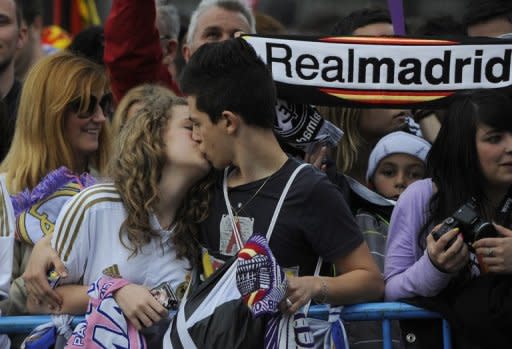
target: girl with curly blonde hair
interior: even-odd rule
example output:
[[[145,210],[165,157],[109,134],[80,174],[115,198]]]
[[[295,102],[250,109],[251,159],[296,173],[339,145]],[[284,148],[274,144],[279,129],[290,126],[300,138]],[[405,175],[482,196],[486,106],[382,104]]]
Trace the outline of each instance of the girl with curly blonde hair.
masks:
[[[56,288],[56,292],[63,298],[61,308],[51,310],[46,304],[39,305],[29,300],[29,311],[36,313],[62,313],[81,314],[86,311],[88,301],[87,292],[88,286],[103,275],[123,278],[130,283],[114,293],[115,298],[128,320],[138,329],[156,323],[167,314],[167,309],[151,294],[150,289],[165,283],[178,298],[192,266],[197,263],[199,250],[196,244],[196,225],[204,219],[208,210],[208,193],[209,179],[200,180],[209,173],[210,166],[198,149],[198,145],[192,138],[192,126],[186,101],[173,95],[171,91],[162,88],[144,101],[142,108],[126,120],[117,137],[108,170],[111,181],[90,187],[74,197],[65,210],[60,214],[52,240],[52,246],[66,267],[68,274],[61,282],[67,284]]]

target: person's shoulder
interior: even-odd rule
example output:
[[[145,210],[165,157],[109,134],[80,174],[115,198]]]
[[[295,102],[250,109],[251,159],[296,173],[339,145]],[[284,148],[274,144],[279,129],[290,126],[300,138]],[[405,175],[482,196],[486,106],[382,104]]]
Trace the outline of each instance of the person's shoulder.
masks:
[[[118,191],[112,183],[102,183],[93,185],[84,189],[70,199],[63,207],[59,213],[58,223],[59,229],[64,230],[72,229],[73,231],[82,227],[84,222],[94,218],[97,222],[96,224],[108,226],[111,224],[116,224],[118,217],[124,217],[125,211],[122,199]],[[98,216],[100,212],[107,213]]]
[[[0,173],[0,189],[6,188],[7,186],[7,179],[6,175],[8,175],[4,172],[5,173]]]
[[[297,175],[297,179],[311,184],[317,183],[326,180],[330,183],[325,173],[324,173],[312,165],[305,162],[296,158],[290,157],[287,162],[283,167],[283,172],[289,177],[299,166],[303,166],[302,167]]]
[[[294,159],[290,159],[287,165],[288,169],[285,173],[288,179],[296,168],[304,164],[305,164],[297,175],[293,184],[290,190],[295,195],[302,198],[302,200],[309,202],[315,202],[328,200],[333,207],[337,207],[340,200],[345,200],[340,187],[331,182],[325,173],[310,164],[305,163],[299,160]]]
[[[0,237],[5,236],[13,236],[15,228],[15,216],[14,211],[8,190],[7,189],[5,172],[0,175]]]
[[[71,206],[77,206],[83,208],[90,208],[95,207],[104,203],[118,203],[123,202],[119,192],[113,183],[99,183],[86,188],[73,197]]]
[[[290,192],[301,197],[308,197],[312,191],[317,191],[320,183],[324,183],[327,184],[331,183],[325,174],[311,165],[293,157],[289,157],[287,161],[278,172],[273,176],[279,177],[281,183],[285,184],[290,179],[294,172],[298,170],[290,188]],[[325,185],[321,184],[320,189]],[[297,169],[301,166],[300,170]]]
[[[10,194],[7,188],[7,179],[5,173],[1,173],[0,176],[0,205],[8,206],[7,207],[8,211],[10,206],[12,210],[11,204],[10,195]]]
[[[431,197],[433,193],[433,183],[430,177],[425,179],[419,180],[409,185],[405,191],[401,194],[397,202],[397,206],[409,206],[414,203],[423,202],[428,201]]]

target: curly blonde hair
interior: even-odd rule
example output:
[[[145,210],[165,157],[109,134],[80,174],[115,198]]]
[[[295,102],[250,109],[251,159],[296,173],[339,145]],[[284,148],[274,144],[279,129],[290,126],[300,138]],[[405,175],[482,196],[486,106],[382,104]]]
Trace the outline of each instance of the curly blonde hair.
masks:
[[[169,90],[162,86],[154,84],[143,84],[133,88],[128,91],[120,101],[116,108],[112,121],[112,125],[111,130],[114,137],[119,134],[120,131],[126,122],[128,118],[128,112],[133,105],[138,104],[143,105],[146,99],[148,99],[155,95],[162,93],[162,90]]]
[[[143,106],[133,117],[129,118],[119,132],[114,147],[112,159],[109,165],[108,172],[120,194],[128,216],[120,228],[119,235],[122,242],[122,237],[125,233],[132,246],[124,246],[133,251],[133,255],[137,254],[141,247],[160,234],[150,225],[150,215],[159,200],[158,187],[166,160],[163,131],[172,117],[171,109],[175,106],[187,105],[186,100],[175,96],[169,89],[160,88],[151,96],[146,98]],[[176,225],[173,241],[177,251],[178,258],[187,258],[192,263],[196,263],[198,259],[198,246],[197,242],[198,224],[207,217],[211,179],[208,177],[191,188],[177,212],[175,221]]]

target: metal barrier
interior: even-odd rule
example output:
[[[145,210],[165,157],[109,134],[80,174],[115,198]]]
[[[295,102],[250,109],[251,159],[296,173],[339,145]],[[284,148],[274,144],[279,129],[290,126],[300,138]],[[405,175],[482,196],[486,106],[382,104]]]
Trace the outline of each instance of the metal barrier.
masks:
[[[342,316],[343,320],[350,321],[382,321],[383,349],[392,349],[391,326],[391,320],[412,319],[428,319],[443,318],[437,313],[425,310],[421,308],[404,303],[398,302],[379,302],[375,303],[365,303],[343,307]],[[28,333],[37,326],[50,321],[50,316],[41,315],[35,316],[14,316],[0,317],[0,334]],[[443,345],[444,349],[451,349],[451,334],[449,325],[447,321],[443,319]],[[310,307],[309,316],[320,318],[326,318],[328,313],[326,306],[320,305]],[[73,326],[81,321],[85,318],[80,316],[73,319]]]
[[[344,307],[341,314],[342,319],[348,321],[382,321],[382,327],[383,349],[392,349],[391,320],[414,319],[442,319],[441,315],[437,313],[404,303],[398,302],[377,302],[375,303],[365,303],[347,306]],[[451,349],[451,333],[449,323],[444,319],[442,320],[443,342],[443,349]],[[325,318],[327,313],[326,306],[319,305],[310,307],[309,316],[314,317]]]

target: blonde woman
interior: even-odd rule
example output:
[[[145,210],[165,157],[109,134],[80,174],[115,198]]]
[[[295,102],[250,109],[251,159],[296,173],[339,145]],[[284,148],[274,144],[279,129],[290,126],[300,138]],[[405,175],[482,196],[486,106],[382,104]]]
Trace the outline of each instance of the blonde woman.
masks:
[[[93,169],[98,172],[104,171],[108,158],[109,145],[105,114],[110,110],[111,98],[108,86],[108,80],[102,67],[86,59],[67,52],[63,52],[43,59],[31,69],[22,91],[15,132],[11,147],[0,167],[0,173],[6,173],[7,188],[12,193],[16,193],[26,188],[33,189],[43,177],[51,171],[63,166],[78,174]]]
[[[165,316],[167,311],[150,293],[150,289],[165,281],[178,296],[191,266],[197,263],[198,253],[196,224],[206,217],[208,205],[208,180],[198,183],[209,171],[209,164],[199,151],[197,143],[192,139],[192,126],[185,100],[174,96],[171,91],[162,88],[154,95],[144,101],[144,105],[135,115],[128,119],[118,135],[109,169],[110,182],[92,186],[75,196],[59,216],[52,240],[52,246],[67,269],[67,277],[62,279],[63,285],[55,289],[62,298],[62,306],[56,309],[29,301],[28,308],[32,313],[61,313],[82,314],[86,311],[88,302],[87,288],[102,275],[121,277],[131,283],[117,291],[114,296],[126,317],[138,329],[151,325]]]
[[[55,220],[60,209],[69,198],[95,181],[89,172],[100,173],[106,168],[109,149],[109,132],[105,117],[111,108],[111,98],[108,87],[108,81],[102,67],[90,61],[67,52],[63,52],[41,59],[31,70],[24,84],[20,99],[20,104],[14,136],[9,152],[0,166],[1,197],[0,208],[8,214],[1,217],[0,236],[12,236],[16,230],[15,259],[13,265],[13,276],[19,276],[23,270],[34,243],[53,231]],[[18,278],[10,289],[10,301],[1,303],[3,311],[10,313],[23,313],[25,309],[25,299],[23,281]]]

